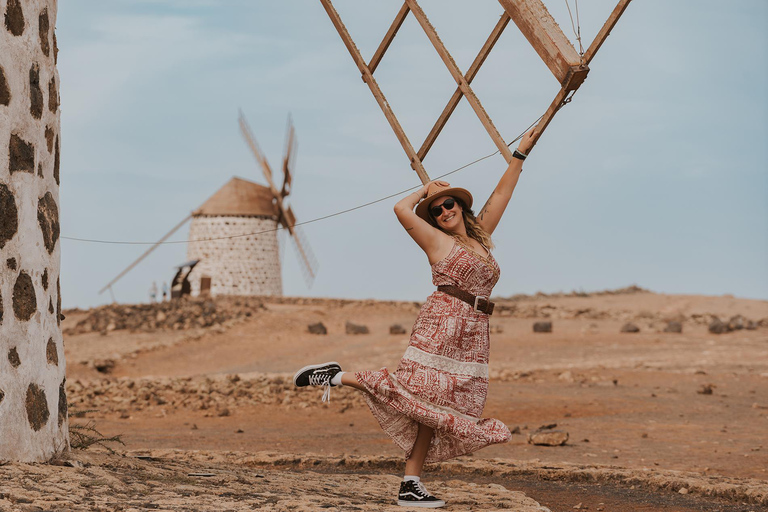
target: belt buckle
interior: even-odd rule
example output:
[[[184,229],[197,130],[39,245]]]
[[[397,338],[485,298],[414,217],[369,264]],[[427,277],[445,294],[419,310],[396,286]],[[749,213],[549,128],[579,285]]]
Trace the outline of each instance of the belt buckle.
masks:
[[[475,296],[474,305],[474,312],[483,313],[485,313],[485,311],[479,310],[478,307],[478,303],[480,299],[485,299],[487,304],[490,298],[486,297],[477,295],[479,296]]]

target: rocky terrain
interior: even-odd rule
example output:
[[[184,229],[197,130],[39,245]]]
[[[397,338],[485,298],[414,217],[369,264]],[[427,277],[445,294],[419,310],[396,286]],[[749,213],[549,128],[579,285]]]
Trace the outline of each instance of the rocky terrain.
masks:
[[[393,497],[402,469],[402,453],[386,438],[357,391],[334,387],[329,404],[320,402],[321,390],[293,388],[291,378],[295,369],[309,363],[336,360],[347,370],[394,368],[404,350],[420,303],[296,298],[230,298],[64,311],[65,346],[72,425],[92,425],[105,437],[120,436],[126,446],[108,442],[115,454],[96,446],[50,465],[0,465],[0,510],[395,510]],[[768,302],[732,298],[656,294],[632,287],[610,292],[523,296],[497,299],[497,313],[491,317],[491,381],[484,415],[504,421],[514,433],[509,443],[487,448],[471,456],[429,467],[424,475],[430,489],[448,500],[447,510],[746,512],[768,509],[768,454],[765,439],[768,414]]]

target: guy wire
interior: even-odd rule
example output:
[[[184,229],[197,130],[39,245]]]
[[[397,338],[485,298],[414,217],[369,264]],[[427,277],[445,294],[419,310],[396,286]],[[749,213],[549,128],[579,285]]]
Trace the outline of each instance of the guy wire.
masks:
[[[284,225],[276,228],[244,234],[194,240],[190,240],[155,242],[117,241],[113,241],[62,236],[59,238],[74,241],[107,244],[130,245],[165,245],[187,243],[207,242],[212,241],[238,238],[242,237],[255,236],[287,229]],[[407,192],[423,187],[423,184],[415,186],[357,206],[302,222],[295,223],[291,227],[300,226],[316,222],[364,208],[387,200]],[[436,177],[433,181],[446,177],[494,156],[500,153],[500,149],[488,154],[451,171]],[[515,142],[521,139],[530,128],[537,124],[543,117],[542,115],[527,127],[523,132],[506,145],[510,146]],[[570,101],[569,97],[558,109]]]

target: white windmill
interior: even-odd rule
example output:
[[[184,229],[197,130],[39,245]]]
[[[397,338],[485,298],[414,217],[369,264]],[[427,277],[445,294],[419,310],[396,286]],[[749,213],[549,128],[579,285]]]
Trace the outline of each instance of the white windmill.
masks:
[[[307,285],[311,286],[317,271],[317,263],[292,210],[286,200],[292,185],[297,144],[293,125],[289,117],[287,128],[283,166],[283,181],[280,189],[276,188],[271,167],[261,150],[242,112],[240,112],[239,121],[241,132],[259,164],[268,183],[267,187],[235,176],[100,291],[108,289],[191,218],[187,256],[188,262],[179,266],[172,285],[172,296],[188,295],[282,295],[281,261],[278,234],[281,228],[291,236]]]

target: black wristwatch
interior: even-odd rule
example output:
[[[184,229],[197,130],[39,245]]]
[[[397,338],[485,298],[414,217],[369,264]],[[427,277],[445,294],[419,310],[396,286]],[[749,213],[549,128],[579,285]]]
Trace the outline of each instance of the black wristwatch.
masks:
[[[524,160],[526,159],[528,155],[525,154],[516,149],[513,153],[513,158],[518,158],[516,159]]]

